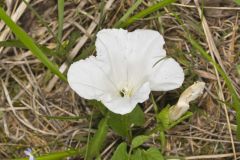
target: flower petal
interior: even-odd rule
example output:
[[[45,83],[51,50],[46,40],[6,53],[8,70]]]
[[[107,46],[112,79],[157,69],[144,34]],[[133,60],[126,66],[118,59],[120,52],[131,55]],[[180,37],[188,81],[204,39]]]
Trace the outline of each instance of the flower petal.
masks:
[[[128,70],[127,62],[127,58],[128,52],[127,45],[127,31],[122,29],[103,29],[97,33],[96,48],[97,54],[97,58],[108,63],[111,69],[111,73],[110,74],[113,81],[117,84],[119,89],[123,86],[126,81],[127,83],[127,68]]]
[[[114,87],[114,85],[108,77],[108,68],[107,64],[103,63],[100,61],[95,58],[97,57],[92,56],[88,58],[87,59],[78,61],[72,64],[69,69],[67,74],[68,80],[70,87],[82,97],[86,99],[94,99],[101,100],[104,96],[105,100],[109,95],[107,94],[113,94],[113,95],[117,93],[117,91]]]
[[[109,100],[109,99],[102,100],[103,104],[111,111],[117,114],[121,114],[121,115],[129,113],[135,108],[138,103],[142,103],[143,102],[149,98],[150,90],[150,86],[148,82],[145,82],[142,87],[137,90],[133,96],[129,97],[122,97],[116,96],[111,98],[113,99]]]
[[[100,57],[106,60],[105,58],[110,58],[112,61],[115,56],[117,56],[127,58],[134,58],[131,60],[135,60],[137,56],[145,59],[143,60],[155,58],[158,59],[166,56],[166,52],[163,48],[163,46],[165,42],[162,36],[159,32],[152,30],[139,29],[132,32],[128,32],[127,30],[119,29],[104,29],[100,31],[97,33],[96,48],[98,57]],[[119,60],[116,57],[115,60]]]
[[[27,151],[24,151],[25,155],[30,156],[31,153]]]
[[[151,90],[156,91],[166,91],[175,89],[181,86],[183,82],[184,78],[184,73],[182,68],[181,67],[174,59],[170,58],[165,58],[161,60],[153,67],[153,71],[152,74],[150,78],[150,82]]]
[[[29,160],[35,160],[34,156],[30,155],[29,158]]]
[[[127,30],[119,29],[103,29],[97,33],[96,45],[97,55],[98,57],[111,58],[115,58],[110,56],[112,55],[115,56],[122,56],[125,54],[126,56],[127,46],[128,45],[127,38],[128,32]]]
[[[165,42],[162,36],[159,32],[153,30],[139,29],[128,33],[128,42],[130,45],[130,52],[131,58],[137,59],[135,58],[138,57],[144,58],[142,60],[146,61],[148,59],[154,61],[166,56],[166,52],[163,47],[165,43]]]
[[[152,68],[156,61],[166,56],[166,52],[163,48],[164,43],[165,43],[163,38],[159,33],[159,32],[151,30],[146,30],[140,29],[142,30],[137,30],[128,33],[128,41],[130,45],[129,47],[130,53],[129,51],[128,62],[128,72],[131,73],[129,77],[128,78],[130,84],[135,84],[138,88],[138,84],[142,84],[146,81],[148,81],[148,79],[152,71]]]
[[[111,74],[113,81],[117,84],[120,90],[124,85],[129,84],[139,86],[146,82],[152,70],[152,67],[157,60],[166,56],[166,52],[163,48],[164,42],[165,44],[163,37],[157,31],[149,30],[136,30],[132,32],[128,32],[127,30],[119,29],[104,29],[99,31],[97,35],[96,46],[97,54],[97,58],[98,58],[109,63],[112,70]]]
[[[30,156],[32,151],[31,148],[28,148],[24,151],[25,155]]]

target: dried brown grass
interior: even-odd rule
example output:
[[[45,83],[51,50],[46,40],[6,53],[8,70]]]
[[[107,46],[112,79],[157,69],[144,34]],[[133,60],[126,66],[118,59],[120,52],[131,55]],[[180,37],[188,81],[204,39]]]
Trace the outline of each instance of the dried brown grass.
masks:
[[[186,159],[232,159],[240,157],[240,142],[236,140],[235,131],[235,111],[219,103],[219,99],[230,101],[230,95],[222,79],[210,64],[200,57],[193,57],[190,53],[195,52],[183,36],[183,30],[171,13],[178,14],[182,19],[189,30],[198,40],[204,48],[217,58],[221,65],[230,76],[238,92],[240,88],[239,83],[239,75],[236,70],[236,64],[239,64],[240,43],[240,36],[238,27],[240,23],[239,16],[240,7],[229,1],[206,1],[203,7],[205,22],[203,26],[195,2],[184,4],[177,2],[145,19],[137,22],[130,26],[129,30],[140,28],[145,28],[158,30],[163,34],[166,41],[166,51],[181,63],[185,70],[186,79],[182,88],[168,93],[154,93],[159,107],[164,107],[167,103],[174,104],[182,90],[199,78],[207,83],[206,91],[199,101],[192,106],[194,114],[190,119],[170,130],[167,134],[167,146],[165,150],[165,155],[186,157]],[[67,84],[52,76],[40,62],[28,51],[16,48],[3,48],[0,53],[0,159],[8,159],[23,156],[23,150],[28,147],[32,147],[39,154],[63,150],[69,147],[76,148],[82,147],[87,141],[88,132],[94,133],[99,115],[92,106],[75,94]],[[94,41],[94,37],[98,28],[109,28],[122,16],[134,1],[119,1],[109,0],[105,2],[104,16],[100,26],[98,22],[100,18],[100,2],[93,0],[76,0],[74,1],[66,1],[65,7],[64,40],[74,31],[78,31],[80,36],[75,46],[68,55],[58,58],[54,57],[50,58],[59,64],[62,71],[66,71],[68,64]],[[52,37],[27,8],[22,16],[18,11],[20,19],[16,21],[38,42],[52,48],[56,46]],[[50,28],[56,33],[57,27],[57,16],[56,3],[38,0],[30,2],[33,6],[49,24]],[[104,159],[108,159],[119,142],[119,137],[112,133],[109,133],[106,147],[102,153]],[[155,122],[153,116],[153,109],[148,101],[143,105],[146,115],[145,129],[151,129]],[[79,116],[80,120],[66,120],[50,119],[45,116]],[[4,8],[11,6],[9,13],[13,14],[20,6],[21,0],[15,3],[11,3]],[[160,146],[153,136],[153,140],[145,145],[149,146]],[[9,31],[2,40],[10,39],[14,37]],[[153,2],[144,2],[138,10],[145,8]],[[8,29],[0,22],[1,35]],[[93,114],[93,120],[91,130],[89,130],[90,115]],[[217,49],[219,55],[214,55]],[[206,32],[206,28],[210,33]]]

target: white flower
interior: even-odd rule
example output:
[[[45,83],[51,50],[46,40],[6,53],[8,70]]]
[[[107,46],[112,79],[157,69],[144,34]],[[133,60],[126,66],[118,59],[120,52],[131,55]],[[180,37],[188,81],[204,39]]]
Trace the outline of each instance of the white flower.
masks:
[[[166,51],[163,49],[164,41],[163,37],[157,31],[149,30],[136,30],[132,32],[128,32],[127,30],[119,29],[103,29],[97,33],[96,48],[97,56],[91,56],[84,60],[77,61],[70,66],[68,73],[68,80],[70,87],[82,97],[86,99],[95,99],[100,101],[111,111],[118,114],[126,114],[131,112],[135,107],[137,103],[141,103],[149,98],[150,91],[166,91],[176,89],[182,85],[184,78],[183,70],[175,60],[171,58],[166,58]]]
[[[25,155],[29,156],[29,160],[35,160],[34,156],[32,155],[32,151],[29,147],[28,149],[24,151]]]
[[[203,92],[205,85],[205,84],[206,83],[197,81],[198,82],[196,82],[185,90],[180,96],[180,97],[176,105],[172,106],[169,111],[169,117],[171,121],[177,120],[179,118],[189,109],[189,103],[199,97]]]

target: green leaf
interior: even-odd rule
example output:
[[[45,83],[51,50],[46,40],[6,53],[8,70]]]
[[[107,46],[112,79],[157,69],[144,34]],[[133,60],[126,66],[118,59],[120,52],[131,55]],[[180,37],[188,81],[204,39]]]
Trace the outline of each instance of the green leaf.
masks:
[[[120,146],[119,144],[113,155],[111,159],[112,160],[128,160],[127,145],[124,141],[122,144],[121,142]]]
[[[132,140],[132,145],[131,143],[132,149],[133,149],[138,147],[148,140],[150,137],[145,135],[141,135],[136,137]]]
[[[110,114],[109,121],[108,120],[109,125],[113,130],[114,131],[121,136],[126,137],[128,136],[129,132],[130,124],[128,120],[127,122],[127,118],[126,115],[122,115],[116,114],[111,112]]]
[[[137,149],[131,156],[131,160],[164,160],[164,158],[161,153],[157,148],[150,148],[146,151],[141,149]]]
[[[135,125],[139,126],[143,125],[145,120],[144,119],[144,114],[140,107],[138,105],[132,112],[124,115],[116,114],[111,112],[110,114],[109,121],[109,125],[115,132],[124,137],[127,137],[129,133],[131,124],[135,124]]]
[[[98,126],[98,130],[97,131],[93,137],[90,141],[90,142],[87,148],[87,151],[86,156],[85,154],[87,160],[90,160],[96,156],[99,155],[100,151],[101,150],[106,139],[108,129],[108,125],[107,124],[108,119],[107,117],[103,119],[102,119],[99,124]]]
[[[55,64],[52,63],[45,55],[42,51],[35,43],[32,38],[28,36],[26,32],[15,23],[12,21],[10,17],[6,14],[4,10],[0,7],[0,19],[2,19],[5,23],[11,30],[22,43],[32,52],[32,54],[36,56],[46,67],[61,79],[65,81],[67,81],[66,77],[59,71]]]
[[[144,113],[139,105],[137,105],[133,111],[128,115],[130,123],[136,125],[136,126],[140,126],[144,125],[145,121]]]
[[[161,153],[157,148],[150,148],[144,153],[146,158],[148,159],[146,160],[164,160],[164,158]]]
[[[168,128],[170,123],[169,114],[169,108],[168,106],[164,108],[163,108],[159,114],[158,113],[157,118],[160,129],[164,130]]]
[[[134,160],[147,160],[145,157],[142,149],[138,149],[136,150],[135,150],[131,156],[131,158],[129,159]]]

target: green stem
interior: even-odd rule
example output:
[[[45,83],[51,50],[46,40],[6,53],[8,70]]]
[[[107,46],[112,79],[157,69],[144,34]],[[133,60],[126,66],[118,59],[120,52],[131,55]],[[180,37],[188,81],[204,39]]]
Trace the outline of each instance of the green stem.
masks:
[[[131,146],[128,153],[128,160],[130,160],[131,155],[132,151],[132,146]]]
[[[166,144],[166,139],[164,131],[160,131],[159,136],[159,137],[161,144],[161,150],[163,154]]]
[[[86,147],[85,153],[84,160],[86,160],[88,156],[89,145],[90,139],[90,131],[92,124],[92,122],[93,114],[91,113],[89,125],[88,132],[87,142]]]
[[[152,102],[155,114],[156,116],[158,113],[158,107],[152,93],[150,94],[151,102]]]

